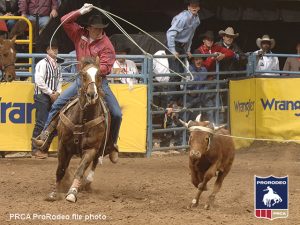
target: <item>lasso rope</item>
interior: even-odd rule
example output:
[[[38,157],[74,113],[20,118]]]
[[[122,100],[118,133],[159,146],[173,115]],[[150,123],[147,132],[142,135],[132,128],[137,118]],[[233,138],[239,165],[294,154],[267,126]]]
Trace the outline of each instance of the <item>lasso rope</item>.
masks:
[[[94,8],[102,13],[115,24],[126,37],[143,52],[143,54],[147,56],[152,59],[153,59],[153,55],[152,55],[141,48],[131,37],[112,17],[110,16],[113,16],[123,21],[137,29],[148,36],[162,46],[165,50],[169,51],[169,48],[162,43],[156,38],[151,35],[147,32],[130,22],[114,14],[104,10],[98,7],[94,6],[92,7]],[[173,54],[175,58],[179,61],[189,74],[191,76],[192,80],[194,80],[194,76],[193,75],[188,68],[177,55]],[[174,71],[169,68],[168,68],[157,60],[154,60],[165,68],[169,69],[170,71],[171,72],[179,76],[184,79],[188,79],[175,71]]]
[[[165,50],[169,51],[168,47],[163,44],[159,40],[137,26],[126,20],[114,14],[95,6],[91,6],[95,9],[99,11],[105,15],[125,36],[138,48],[139,48],[144,55],[149,58],[153,59],[153,55],[147,52],[133,40],[133,39],[123,28],[113,17],[115,17],[125,22],[134,27],[154,40],[162,46]],[[75,11],[69,15],[65,20],[61,22],[52,35],[50,41],[50,49],[51,47],[52,41],[54,36],[58,30],[73,14],[77,13],[77,11]],[[193,81],[194,77],[193,74],[192,74],[187,66],[182,61],[178,56],[174,54],[174,57],[179,61],[189,74]],[[179,76],[184,79],[189,79],[186,77],[181,75],[175,71],[167,67],[157,60],[155,60],[156,62],[165,68],[169,69],[169,71]]]
[[[231,135],[219,134],[215,133],[215,135],[216,135],[222,136],[229,137],[237,139],[249,140],[258,141],[267,141],[282,142],[287,143],[296,142],[300,142],[300,140],[289,140],[277,139],[261,138],[256,138],[246,137]]]

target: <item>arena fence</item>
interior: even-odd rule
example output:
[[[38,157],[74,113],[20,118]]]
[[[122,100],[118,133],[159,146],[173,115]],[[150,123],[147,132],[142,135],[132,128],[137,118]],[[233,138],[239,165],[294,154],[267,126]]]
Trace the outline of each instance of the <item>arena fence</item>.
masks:
[[[28,27],[28,34],[27,39],[16,39],[16,41],[15,43],[19,45],[28,45],[28,53],[31,54],[32,54],[33,48],[33,28],[31,23],[30,20],[25,17],[21,16],[0,16],[0,20],[14,20],[18,21],[19,20],[23,20],[27,23]],[[30,69],[27,71],[31,72],[32,71],[30,67],[26,66],[32,64],[32,58],[30,57],[26,57],[28,58],[28,65],[27,63],[24,65],[21,63],[16,63],[16,66],[26,68]]]
[[[171,149],[184,149],[188,148],[187,141],[187,131],[183,127],[166,120],[166,115],[167,101],[163,100],[169,96],[180,95],[182,100],[181,106],[178,110],[179,117],[185,120],[190,119],[190,113],[204,113],[208,111],[213,111],[214,115],[214,121],[216,124],[225,123],[230,126],[229,107],[228,103],[220,100],[220,96],[224,96],[228,98],[228,80],[233,77],[248,77],[266,71],[256,71],[255,66],[257,57],[253,54],[248,54],[248,63],[247,68],[243,71],[220,71],[218,62],[216,65],[216,71],[203,74],[214,76],[215,79],[202,81],[192,81],[188,79],[182,79],[180,82],[158,82],[156,77],[173,76],[179,76],[173,73],[165,74],[153,74],[153,61],[157,58],[167,58],[173,56],[153,56],[153,57],[141,55],[135,56],[126,55],[125,59],[130,59],[136,62],[140,70],[140,74],[136,75],[112,74],[108,76],[113,80],[124,77],[129,77],[138,79],[140,84],[134,86],[142,85],[147,92],[143,97],[146,103],[145,110],[137,113],[134,110],[125,116],[133,118],[126,126],[132,126],[135,122],[134,118],[139,114],[145,114],[146,122],[137,124],[142,128],[139,132],[142,136],[137,136],[128,141],[124,152],[135,152],[146,153],[149,157],[153,151],[161,151]],[[213,94],[214,105],[207,107],[201,107],[200,104],[196,107],[188,107],[187,99],[190,94]],[[63,76],[66,81],[71,81],[74,77],[74,73],[76,65],[71,65],[76,61],[75,55],[65,54],[60,54],[59,57],[66,59],[62,66],[66,67],[63,71]],[[33,63],[26,65],[34,70],[37,59],[44,57],[46,54],[28,54],[18,53],[17,58],[31,58]],[[116,86],[122,86],[130,93],[124,101],[125,103],[130,98],[135,98],[128,84],[112,84]],[[210,85],[215,88],[195,90],[189,90],[188,86],[198,84],[205,86]],[[32,77],[34,72],[22,71],[18,71],[16,76],[23,77]],[[275,54],[270,55],[270,57],[274,56],[283,57],[296,57],[299,55]],[[295,74],[298,72],[282,71],[271,71],[275,73]],[[181,90],[174,91],[168,87],[181,85]],[[140,139],[139,151],[134,150],[138,146],[131,144],[137,141],[137,139]],[[124,136],[130,136],[132,129],[126,129]],[[188,73],[179,74],[186,78],[190,76]],[[219,77],[226,74],[226,79],[222,80]],[[214,56],[212,55],[194,55],[197,56]],[[220,114],[224,119],[221,121]],[[144,94],[136,93],[141,96]],[[120,58],[125,56],[116,56]]]

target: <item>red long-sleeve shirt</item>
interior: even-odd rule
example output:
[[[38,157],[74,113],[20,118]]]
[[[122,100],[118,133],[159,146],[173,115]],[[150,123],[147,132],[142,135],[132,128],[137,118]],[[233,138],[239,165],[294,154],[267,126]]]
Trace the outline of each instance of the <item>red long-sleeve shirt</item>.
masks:
[[[77,60],[81,60],[84,57],[90,56],[93,57],[99,56],[100,60],[100,72],[101,76],[105,76],[110,73],[115,60],[115,51],[113,46],[106,34],[104,33],[101,38],[99,38],[91,42],[89,40],[89,35],[88,31],[76,23],[75,20],[81,15],[79,11],[73,11],[65,15],[61,18],[61,22],[65,21],[63,24],[64,29],[69,37],[72,41],[74,43],[77,57]]]
[[[231,50],[214,44],[211,48],[212,49],[207,48],[206,46],[202,45],[197,48],[201,53],[202,54],[212,54],[217,52],[222,53],[225,55],[225,58],[230,58],[234,57],[234,52]],[[203,61],[203,66],[209,71],[216,71],[215,64],[216,66],[216,59],[213,57],[208,57],[207,59]]]

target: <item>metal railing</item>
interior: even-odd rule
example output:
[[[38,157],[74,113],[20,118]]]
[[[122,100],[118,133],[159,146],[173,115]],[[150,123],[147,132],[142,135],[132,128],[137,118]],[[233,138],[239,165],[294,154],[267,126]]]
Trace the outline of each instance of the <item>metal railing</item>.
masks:
[[[23,20],[27,23],[28,27],[28,39],[16,39],[15,43],[19,45],[28,45],[28,53],[31,54],[32,54],[33,48],[33,28],[31,23],[29,19],[25,17],[21,16],[0,16],[0,20]],[[28,64],[31,64],[32,62],[32,58],[28,56],[29,60]],[[31,68],[29,68],[29,72],[31,72]],[[18,66],[18,62],[16,65]]]
[[[275,74],[299,74],[299,72],[285,71],[258,71],[256,68],[257,58],[255,54],[249,53],[248,55],[248,60],[247,69],[242,71],[220,71],[220,67],[218,62],[216,62],[216,72],[207,72],[202,75],[209,75],[214,76],[214,80],[195,81],[187,80],[183,80],[179,82],[157,82],[155,77],[174,76],[179,76],[173,73],[163,74],[153,74],[153,60],[156,58],[169,58],[174,56],[169,55],[165,56],[156,56],[150,57],[143,55],[118,55],[117,58],[124,58],[133,60],[140,66],[140,74],[135,75],[117,74],[110,74],[109,78],[120,78],[125,77],[136,78],[140,79],[140,83],[147,84],[147,156],[151,155],[152,151],[159,151],[171,149],[185,149],[188,147],[187,142],[187,132],[184,127],[172,126],[166,128],[161,126],[161,124],[153,124],[155,116],[163,118],[166,111],[166,105],[158,105],[158,108],[154,109],[153,106],[153,99],[162,97],[161,98],[173,95],[177,95],[182,96],[183,102],[180,111],[180,115],[183,120],[187,120],[187,112],[203,112],[213,110],[215,117],[215,123],[219,124],[220,120],[219,116],[221,111],[226,118],[226,123],[229,124],[229,109],[228,104],[220,103],[220,95],[227,96],[228,99],[228,80],[231,76],[240,75],[245,77],[259,74],[267,72],[271,72]],[[174,146],[164,146],[158,147],[154,146],[154,142],[153,135],[173,133],[176,132],[181,132],[182,141],[180,145]],[[194,94],[207,94],[210,93],[215,93],[214,106],[202,107],[199,103],[199,107],[187,107],[187,95]],[[36,59],[45,57],[47,54],[28,54],[18,53],[16,57],[23,58],[29,57],[32,59],[32,63],[28,65],[24,65],[32,68],[34,72],[35,63]],[[209,85],[214,84],[216,88],[209,89],[189,90],[187,85]],[[59,54],[59,57],[67,59],[71,62],[76,60],[75,55],[65,54]],[[274,57],[299,57],[299,55],[279,54],[268,54],[265,56]],[[168,91],[169,86],[180,85],[182,86],[181,90],[175,91]],[[17,76],[33,76],[33,72],[17,72]],[[74,73],[64,72],[63,76],[67,78],[74,75]],[[180,73],[184,77],[189,77],[190,73]],[[226,75],[226,79],[220,81],[220,75]],[[154,90],[160,87],[167,89],[165,90]],[[215,56],[212,54],[210,55],[193,55],[196,56]],[[222,111],[227,111],[227,114]]]

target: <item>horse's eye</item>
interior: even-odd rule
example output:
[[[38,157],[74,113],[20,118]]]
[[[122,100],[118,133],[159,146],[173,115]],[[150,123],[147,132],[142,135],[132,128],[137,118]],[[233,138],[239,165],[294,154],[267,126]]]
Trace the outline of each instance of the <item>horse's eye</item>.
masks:
[[[4,57],[8,57],[8,53],[4,53],[3,55]]]

